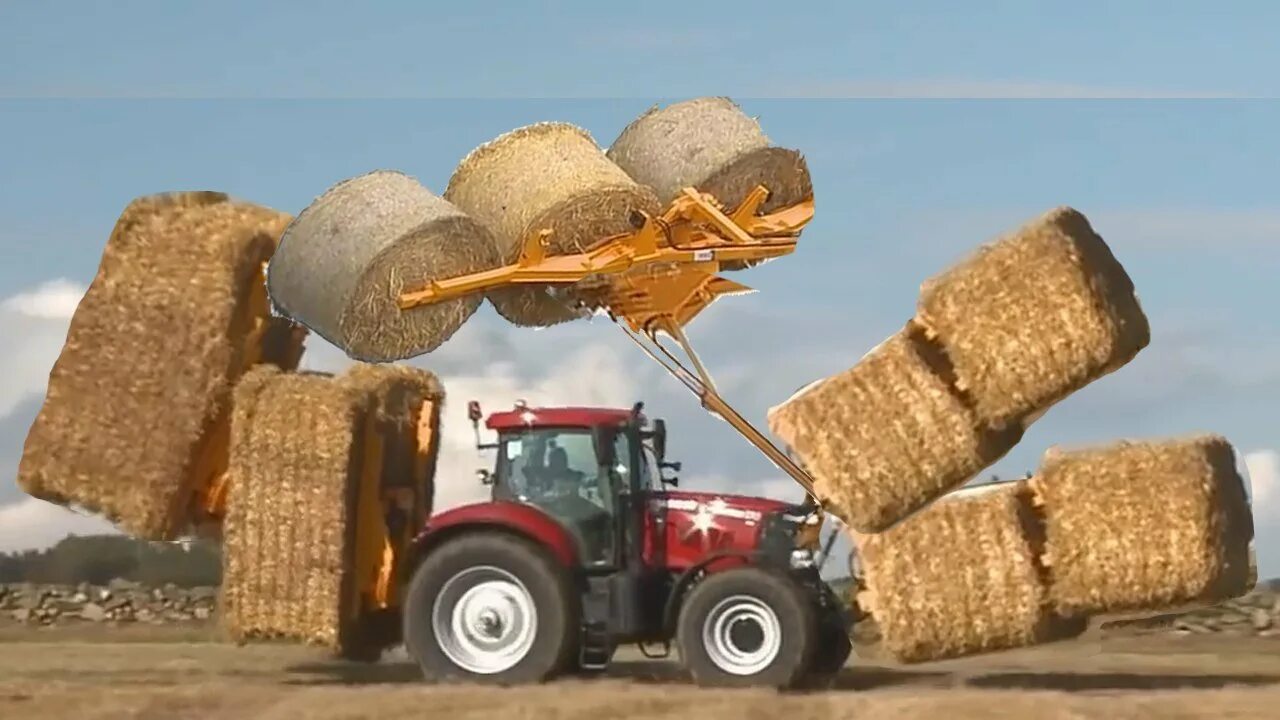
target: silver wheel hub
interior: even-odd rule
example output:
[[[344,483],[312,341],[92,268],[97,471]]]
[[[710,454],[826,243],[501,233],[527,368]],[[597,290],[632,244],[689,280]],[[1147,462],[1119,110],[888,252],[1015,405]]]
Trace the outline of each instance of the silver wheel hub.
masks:
[[[457,666],[472,673],[488,675],[504,672],[518,664],[530,651],[536,638],[537,618],[536,606],[527,588],[511,573],[491,565],[463,570],[448,580],[438,595],[432,611],[432,626],[436,640],[442,652]]]
[[[781,648],[781,625],[775,612],[765,603],[757,598],[744,595],[738,595],[722,600],[712,609],[703,625],[702,638],[703,646],[713,664],[726,673],[742,676],[754,675],[768,668],[777,657]]]

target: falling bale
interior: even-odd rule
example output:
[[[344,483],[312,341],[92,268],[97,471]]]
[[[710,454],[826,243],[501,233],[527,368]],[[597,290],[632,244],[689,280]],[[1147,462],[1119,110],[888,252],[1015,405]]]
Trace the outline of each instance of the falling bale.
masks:
[[[123,210],[105,246],[98,272],[74,313],[62,352],[51,370],[45,401],[29,432],[18,472],[18,484],[29,494],[61,505],[74,505],[102,515],[131,535],[151,539],[173,539],[190,521],[190,502],[201,483],[225,464],[225,427],[232,384],[258,361],[279,362],[290,370],[301,351],[300,337],[288,333],[292,348],[281,344],[272,324],[261,270],[291,216],[213,192],[182,192],[137,198]]]
[[[675,103],[664,108],[655,105],[625,128],[608,150],[608,157],[638,182],[654,189],[661,203],[669,203],[688,187],[714,195],[729,211],[739,206],[750,192],[761,184],[771,192],[760,211],[768,213],[813,197],[813,187],[806,161],[798,151],[772,146],[756,119],[748,116],[731,99],[720,97],[704,97]],[[726,270],[744,269],[755,263],[743,261],[724,264]]]
[[[280,312],[303,324],[359,361],[390,362],[430,352],[448,340],[475,312],[484,298],[478,294],[402,311],[399,305],[401,293],[427,287],[430,282],[491,269],[500,264],[489,232],[462,211],[401,172],[380,170],[340,182],[321,195],[289,225],[269,266],[268,284],[271,300]]]
[[[1186,438],[1146,442],[1123,442],[1108,446],[1070,451],[1050,449],[1033,483],[1046,527],[1046,563],[1051,571],[1053,600],[1063,612],[1096,614],[1153,610],[1236,598],[1250,589],[1250,546],[1253,536],[1252,516],[1231,445],[1221,436],[1203,435]]]
[[[661,208],[651,189],[641,186],[608,159],[587,131],[566,123],[545,122],[519,128],[476,148],[457,166],[443,197],[488,226],[496,236],[504,263],[516,263],[527,238],[543,230],[550,230],[548,255],[578,254],[596,247],[604,238],[634,232],[633,216],[639,211],[655,215]],[[488,294],[498,312],[515,325],[538,327],[558,324],[583,316],[559,287],[510,287]]]
[[[951,494],[883,533],[856,537],[867,589],[859,596],[859,603],[871,611],[881,631],[883,646],[901,662],[923,662],[1026,646],[1077,635],[1084,630],[1084,623],[1054,616],[1038,555],[1043,537],[1025,480],[981,487]]]
[[[397,433],[412,436],[414,417],[424,401],[442,399],[439,383],[429,372],[407,368],[357,366],[340,378],[321,373],[282,374],[267,368],[253,371],[236,389],[224,548],[223,619],[236,642],[283,637],[323,646],[345,655],[359,655],[372,640],[383,646],[396,638],[370,637],[370,630],[382,613],[362,591],[377,575],[384,547],[376,534],[356,533],[356,526],[370,527],[387,519],[381,502],[397,466],[387,461],[400,445],[390,442]]]
[[[919,297],[917,319],[946,352],[960,388],[970,397],[979,417],[992,426],[1027,422],[1070,394],[1132,360],[1150,341],[1150,329],[1128,274],[1082,214],[1066,207],[1050,211],[1013,233],[983,247],[954,267],[926,281]]]
[[[910,326],[872,350],[853,368],[811,385],[768,413],[769,428],[800,458],[816,482],[816,492],[833,513],[859,532],[879,532],[965,482],[1006,454],[1021,438],[1021,429],[1015,428],[997,433],[988,432],[932,365],[927,346]]]

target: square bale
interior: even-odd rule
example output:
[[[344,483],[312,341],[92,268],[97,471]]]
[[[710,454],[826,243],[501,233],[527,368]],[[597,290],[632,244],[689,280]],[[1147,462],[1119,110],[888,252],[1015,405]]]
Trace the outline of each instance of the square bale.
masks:
[[[813,384],[768,413],[769,429],[789,447],[815,480],[815,491],[828,508],[857,532],[879,532],[965,482],[1006,454],[1022,436],[1019,428],[997,433],[988,432],[933,366],[927,349],[908,327],[875,348],[851,369]]]
[[[988,485],[951,494],[881,534],[855,536],[867,588],[858,598],[879,625],[885,649],[901,662],[924,662],[1031,645],[1081,633],[1084,625],[1057,617],[1050,611],[1049,594],[1038,559],[1042,536],[1025,480]]]
[[[28,494],[62,505],[74,505],[102,515],[130,534],[147,539],[172,540],[188,526],[191,499],[208,465],[226,461],[214,447],[225,423],[233,384],[260,354],[258,347],[269,312],[262,271],[291,216],[212,192],[185,192],[137,198],[124,209],[107,242],[97,273],[71,319],[65,344],[50,374],[45,401],[28,434],[18,471],[18,483]]]
[[[231,637],[240,642],[258,639],[285,638],[325,647],[345,657],[368,657],[399,640],[386,632],[385,613],[361,593],[377,577],[383,547],[377,534],[356,533],[357,526],[387,521],[395,513],[383,504],[389,479],[400,467],[386,461],[416,431],[412,417],[427,399],[442,397],[442,389],[433,374],[409,367],[356,365],[338,378],[324,373],[285,374],[269,367],[253,370],[236,389],[229,475],[230,488],[224,531],[223,619]],[[395,544],[408,535],[389,527],[388,538]],[[402,530],[416,519],[405,517]]]
[[[1146,442],[1127,441],[1107,446],[1074,450],[1050,449],[1033,483],[1046,527],[1046,554],[1055,605],[1064,613],[1102,614],[1163,609],[1191,604],[1217,602],[1242,595],[1250,589],[1253,519],[1231,445],[1222,437],[1210,434]]]
[[[1128,274],[1082,213],[1064,206],[1047,213],[1007,235],[981,248],[948,270],[927,280],[921,288],[916,318],[943,349],[960,387],[984,422],[993,427],[1030,422],[1031,418],[1084,386],[1130,362],[1150,341],[1150,329]]]

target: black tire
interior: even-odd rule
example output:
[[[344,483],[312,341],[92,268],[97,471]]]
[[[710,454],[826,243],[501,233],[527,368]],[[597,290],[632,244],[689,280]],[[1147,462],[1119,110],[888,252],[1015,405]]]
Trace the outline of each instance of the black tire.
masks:
[[[718,687],[769,687],[784,689],[798,687],[810,670],[816,653],[817,620],[813,604],[804,589],[784,575],[753,567],[730,570],[711,575],[693,588],[684,602],[679,616],[677,642],[682,662],[698,685]],[[713,657],[717,652],[703,638],[709,622],[714,626],[724,614],[733,613],[735,608],[742,608],[743,615],[768,609],[777,627],[768,631],[757,621],[747,620],[742,624],[730,623],[722,635],[732,636],[728,628],[742,629],[744,636],[738,650],[749,651],[761,647],[775,631],[778,644],[776,655],[757,668],[739,667],[738,672],[731,672]],[[711,643],[724,647],[727,641],[716,641],[717,633],[712,633]],[[739,640],[730,640],[727,644],[736,644]]]
[[[393,612],[384,610],[368,614],[353,623],[338,651],[338,657],[349,662],[372,663],[379,662],[386,650],[400,644],[402,630],[399,616]]]
[[[825,689],[832,685],[850,657],[853,648],[851,639],[841,623],[829,623],[823,625],[819,632],[814,660],[809,675],[803,682],[804,687],[811,689]]]
[[[576,597],[568,573],[532,543],[501,533],[479,533],[454,539],[431,551],[416,571],[405,596],[403,625],[406,650],[417,661],[428,681],[456,680],[468,682],[504,685],[546,682],[568,669],[576,649],[577,629]],[[438,602],[443,611],[479,582],[498,579],[518,582],[536,614],[531,645],[513,665],[488,672],[482,672],[455,661],[443,647],[432,618]]]

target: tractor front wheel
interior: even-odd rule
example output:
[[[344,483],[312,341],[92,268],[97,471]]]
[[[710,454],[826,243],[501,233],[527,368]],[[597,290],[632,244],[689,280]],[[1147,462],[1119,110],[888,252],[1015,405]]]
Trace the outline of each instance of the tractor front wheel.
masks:
[[[576,646],[574,596],[567,573],[532,543],[496,532],[462,536],[431,551],[416,571],[405,598],[403,623],[406,648],[429,680],[458,680],[477,683],[517,684],[547,681],[566,670]]]
[[[685,666],[699,685],[726,687],[764,686],[786,689],[799,686],[811,670],[817,651],[817,619],[813,604],[804,589],[784,575],[758,568],[740,568],[713,574],[695,586],[683,604],[679,620],[678,645]]]

